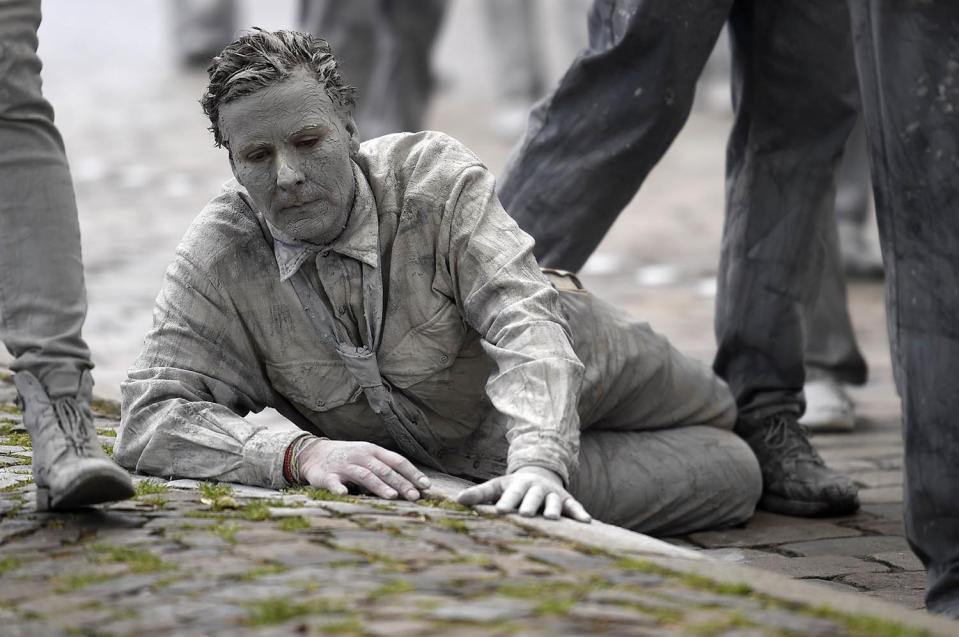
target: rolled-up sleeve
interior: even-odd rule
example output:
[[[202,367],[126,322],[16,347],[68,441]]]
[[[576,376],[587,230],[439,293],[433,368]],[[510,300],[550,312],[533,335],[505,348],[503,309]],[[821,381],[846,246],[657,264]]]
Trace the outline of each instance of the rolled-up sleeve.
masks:
[[[541,272],[532,254],[533,240],[507,215],[495,194],[495,179],[482,165],[469,166],[459,174],[444,213],[444,232],[449,232],[448,253],[446,257],[456,300],[468,324],[482,336],[484,348],[496,363],[485,388],[492,404],[506,419],[509,444],[508,471],[530,465],[552,469],[566,481],[577,463],[580,431],[577,407],[584,369],[572,348],[570,331],[560,309],[558,294]]]
[[[134,471],[166,477],[174,476],[235,482],[271,488],[287,486],[282,473],[283,451],[300,432],[294,429],[280,430],[245,420],[244,416],[269,404],[273,393],[259,362],[250,336],[229,298],[196,265],[182,249],[169,268],[154,311],[153,326],[138,357],[122,386],[122,421],[114,452],[118,463]]]

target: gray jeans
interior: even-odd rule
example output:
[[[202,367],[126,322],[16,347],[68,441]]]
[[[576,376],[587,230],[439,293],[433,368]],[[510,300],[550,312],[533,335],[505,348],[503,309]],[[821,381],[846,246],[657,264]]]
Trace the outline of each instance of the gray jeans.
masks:
[[[92,367],[88,347],[81,337],[86,308],[78,219],[73,187],[61,138],[53,122],[53,109],[41,94],[41,63],[37,55],[37,29],[41,21],[40,0],[0,0],[0,339],[15,358],[11,369],[33,372],[52,396],[75,395],[82,372]]]

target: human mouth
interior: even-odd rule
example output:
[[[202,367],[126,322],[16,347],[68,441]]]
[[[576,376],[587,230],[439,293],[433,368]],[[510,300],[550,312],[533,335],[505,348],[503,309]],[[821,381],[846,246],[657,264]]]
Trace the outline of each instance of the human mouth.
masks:
[[[292,213],[299,212],[317,201],[317,199],[305,201],[292,203],[288,205],[284,205],[280,207],[280,211],[286,213]]]

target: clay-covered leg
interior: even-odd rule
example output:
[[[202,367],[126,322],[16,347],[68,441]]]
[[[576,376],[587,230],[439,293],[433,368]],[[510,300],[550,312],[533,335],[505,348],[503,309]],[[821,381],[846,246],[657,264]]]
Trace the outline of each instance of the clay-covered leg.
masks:
[[[644,532],[666,535],[743,522],[751,516],[762,487],[758,464],[747,444],[731,432],[737,413],[729,390],[707,365],[681,353],[643,321],[584,292],[562,292],[561,299],[573,333],[574,348],[586,367],[580,403],[582,434],[579,467],[571,481],[571,490],[591,515],[608,522]]]
[[[739,524],[751,518],[761,492],[761,478],[758,464],[748,445],[733,433],[709,426],[691,426],[649,431],[586,431],[581,437],[580,466],[571,479],[570,491],[592,516],[600,520],[644,533],[665,536]]]

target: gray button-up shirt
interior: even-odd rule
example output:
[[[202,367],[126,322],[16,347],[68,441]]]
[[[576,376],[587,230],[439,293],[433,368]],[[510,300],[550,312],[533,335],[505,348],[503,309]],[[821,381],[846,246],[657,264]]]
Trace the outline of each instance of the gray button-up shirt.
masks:
[[[374,267],[382,278],[384,303],[377,356],[382,376],[427,416],[415,425],[441,452],[439,459],[448,471],[483,479],[526,465],[546,466],[567,479],[578,455],[579,417],[576,410],[584,368],[573,351],[557,293],[541,273],[531,253],[532,241],[504,211],[494,192],[494,178],[472,153],[446,135],[429,132],[386,136],[363,143],[353,166],[358,190],[346,231],[320,253],[275,237],[240,185],[230,181],[197,217],[178,248],[157,301],[153,325],[123,387],[123,419],[114,454],[123,466],[156,475],[207,478],[280,488],[286,484],[281,472],[284,450],[300,432],[272,429],[243,418],[270,405],[307,430],[341,440],[366,440],[396,450],[396,446],[335,351],[320,339],[288,280],[300,267],[328,300],[343,337],[356,342],[365,331],[360,261]]]

